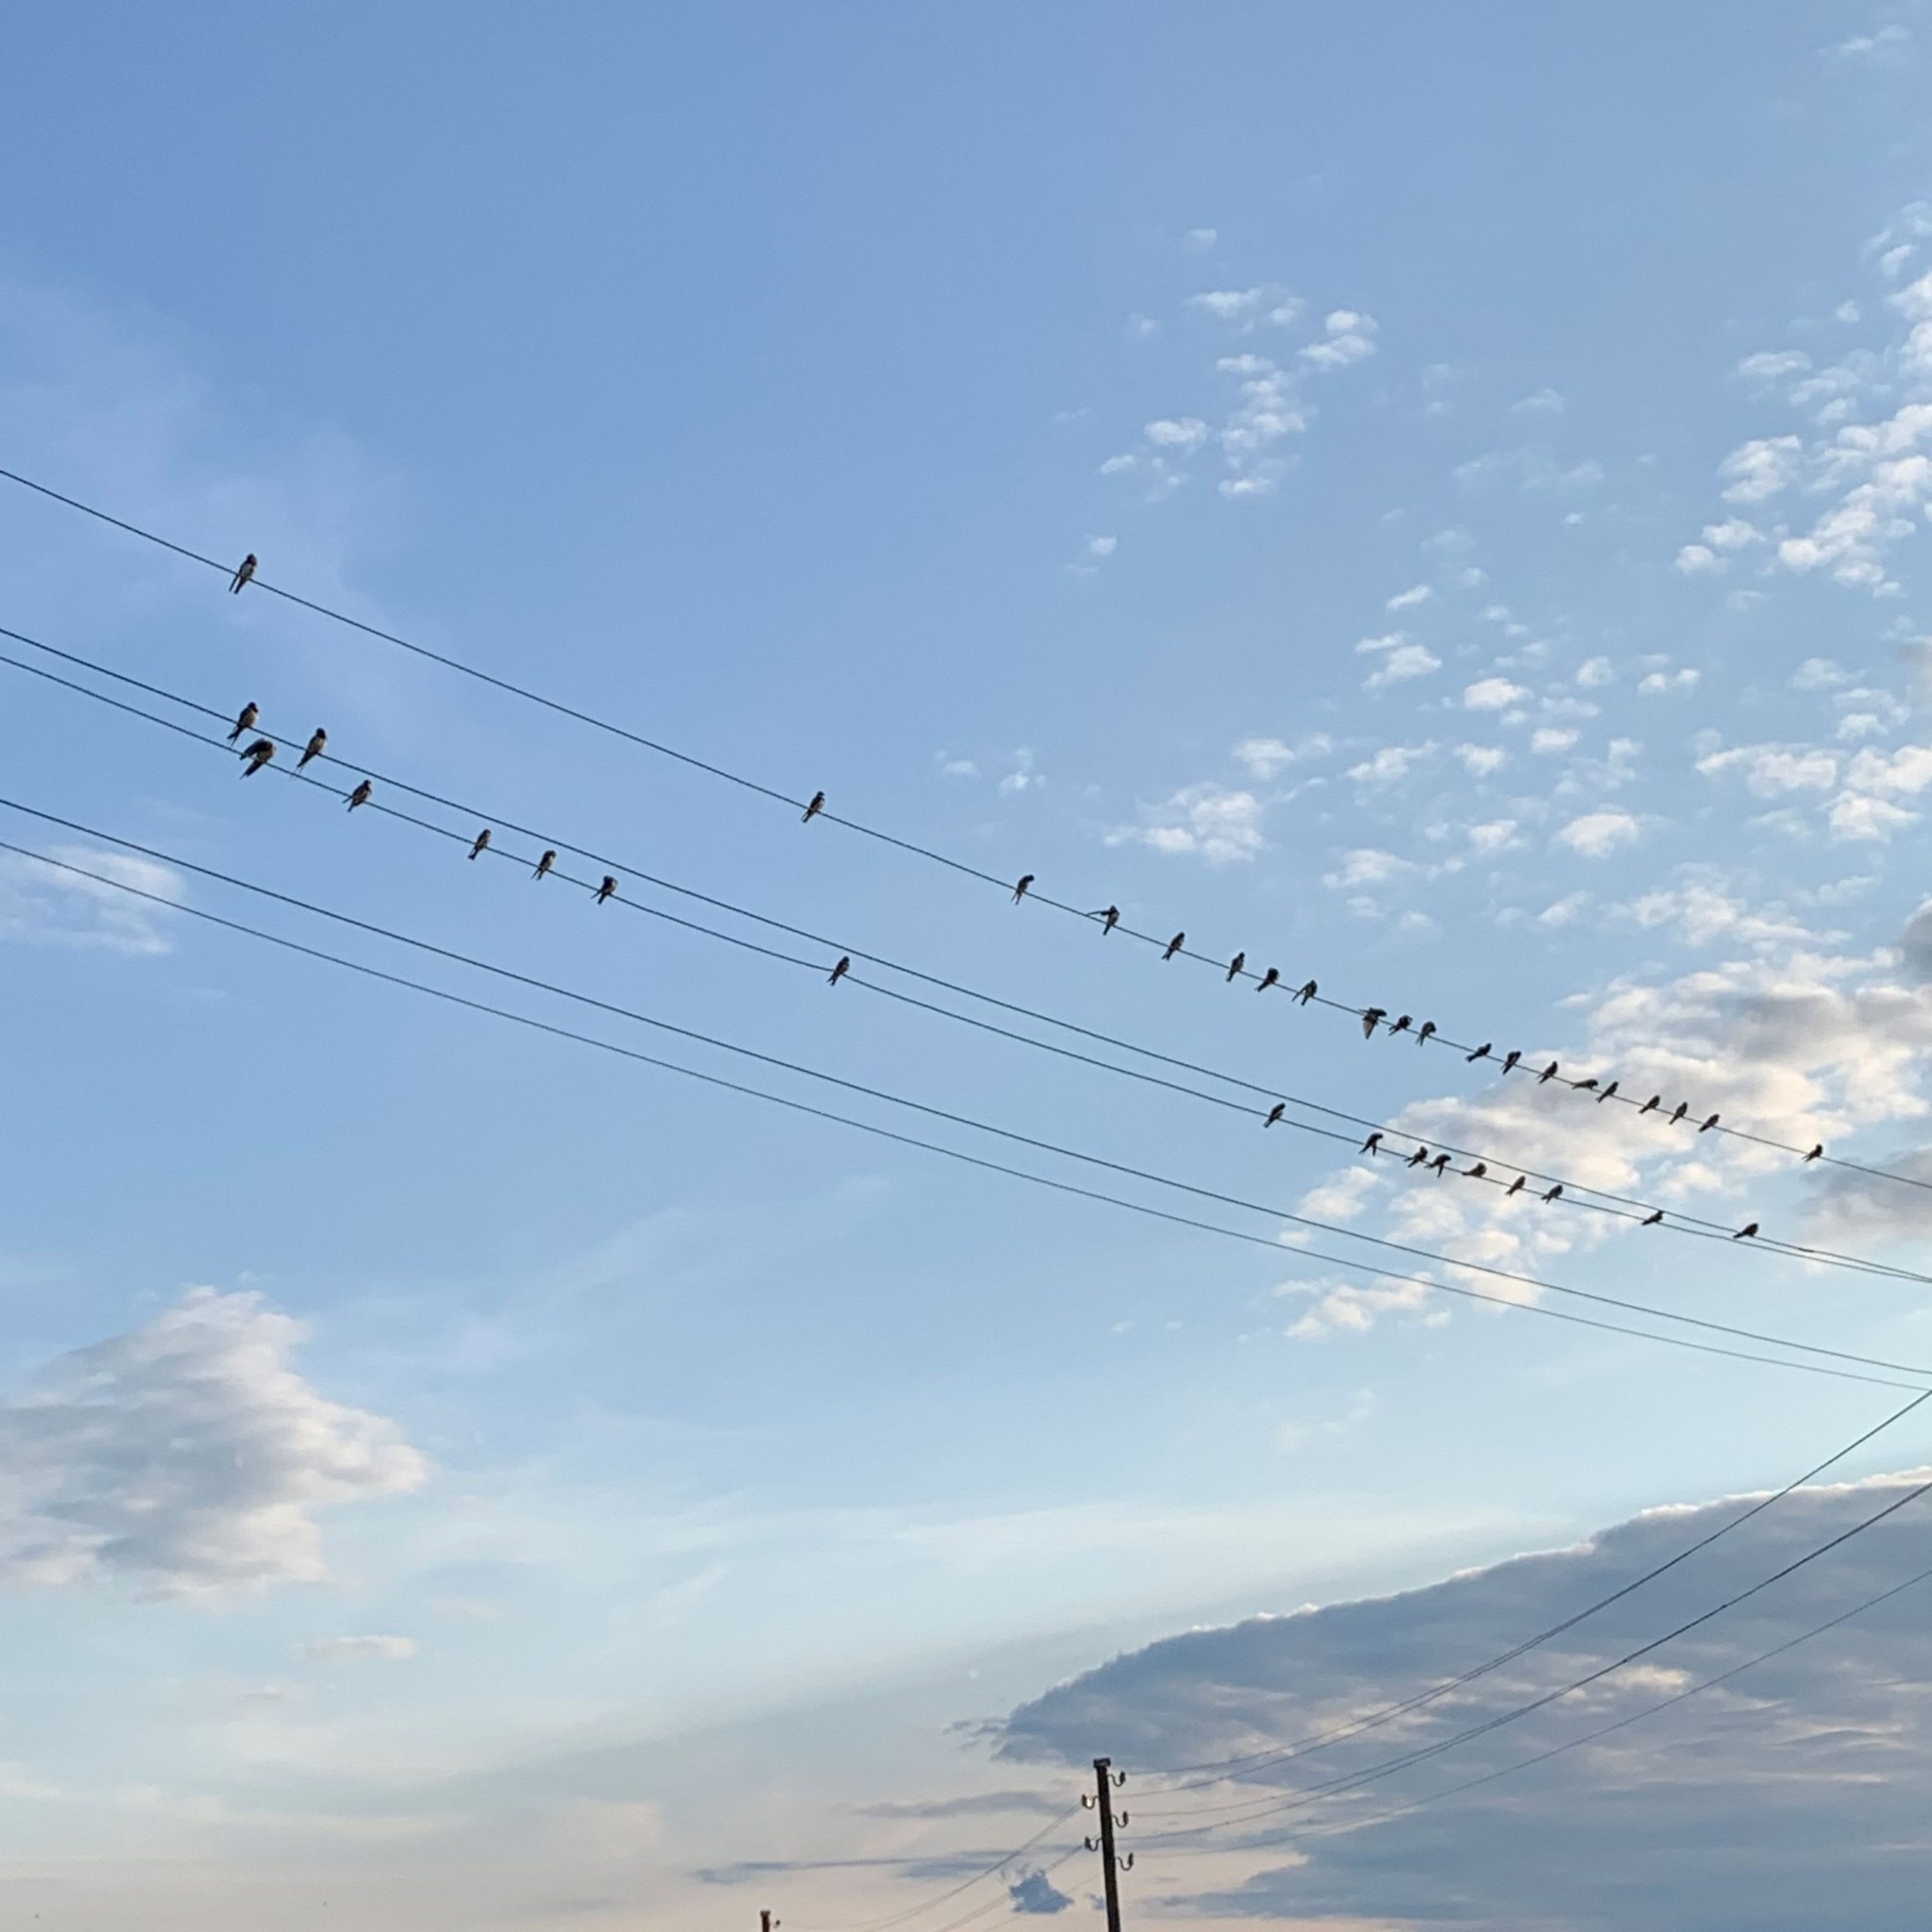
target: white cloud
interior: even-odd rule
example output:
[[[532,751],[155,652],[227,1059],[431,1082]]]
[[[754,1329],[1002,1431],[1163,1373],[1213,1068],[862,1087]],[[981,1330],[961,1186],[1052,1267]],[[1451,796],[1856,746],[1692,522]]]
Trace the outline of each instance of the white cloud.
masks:
[[[1786,435],[1748,441],[1727,456],[1719,466],[1718,475],[1726,485],[1722,494],[1726,500],[1735,503],[1761,503],[1789,488],[1797,480],[1802,445],[1798,435]]]
[[[340,1635],[307,1641],[297,1647],[297,1655],[303,1660],[314,1662],[375,1660],[401,1661],[414,1658],[418,1648],[416,1641],[405,1636],[388,1635]]]
[[[1117,547],[1118,538],[1112,535],[1102,535],[1089,537],[1086,545],[1086,553],[1090,558],[1103,559],[1112,555]]]
[[[1488,855],[1517,842],[1518,821],[1506,818],[1466,826],[1466,833],[1472,849],[1480,854]]]
[[[1219,238],[1217,229],[1211,226],[1202,226],[1188,230],[1183,239],[1183,246],[1191,252],[1205,252],[1212,249]]]
[[[171,951],[173,917],[166,907],[137,900],[113,886],[14,854],[0,854],[0,937],[35,943],[104,949],[131,955],[158,955]],[[169,866],[137,856],[68,844],[49,848],[52,857],[174,904],[185,903],[187,896],[184,879]]]
[[[1190,452],[1197,449],[1206,441],[1209,433],[1208,425],[1201,418],[1189,417],[1176,419],[1165,418],[1153,420],[1145,425],[1144,433],[1149,442],[1157,447]]]
[[[425,1480],[425,1464],[389,1420],[328,1400],[290,1366],[304,1327],[252,1295],[198,1290],[146,1324],[59,1358],[26,1390],[0,1406],[0,1582],[45,1586],[118,1576],[154,1594],[206,1596],[276,1583],[319,1580],[326,1576],[316,1512],[341,1503],[406,1493]]]
[[[1413,862],[1377,848],[1358,848],[1343,852],[1337,871],[1324,876],[1324,884],[1331,890],[1351,891],[1388,884],[1398,878],[1417,874],[1422,869]]]
[[[1495,711],[1505,709],[1527,699],[1530,694],[1527,689],[1501,676],[1490,676],[1469,685],[1463,693],[1463,705],[1469,710]]]
[[[1555,841],[1586,857],[1600,858],[1636,841],[1641,831],[1638,820],[1632,814],[1620,809],[1607,808],[1584,814],[1562,826],[1555,835]]]
[[[1552,387],[1545,386],[1520,399],[1510,407],[1515,413],[1561,414],[1566,408],[1565,400],[1561,393]]]
[[[1507,753],[1500,747],[1463,743],[1454,746],[1454,755],[1472,777],[1482,778],[1493,774],[1506,762]]]
[[[1825,51],[1834,59],[1878,65],[1897,65],[1907,58],[1913,42],[1911,30],[1894,22],[1868,33],[1855,35]]]
[[[1744,357],[1737,365],[1734,373],[1746,380],[1761,383],[1774,383],[1789,376],[1809,371],[1812,366],[1811,357],[1800,350],[1759,351]]]
[[[1838,761],[1832,753],[1813,747],[1758,744],[1713,752],[1697,760],[1697,768],[1704,777],[1713,778],[1734,773],[1742,775],[1748,789],[1756,797],[1770,798],[1806,790],[1828,791],[1838,783]]]
[[[1599,688],[1613,681],[1614,672],[1611,660],[1606,657],[1598,656],[1586,660],[1577,669],[1575,681],[1579,686],[1586,688]]]
[[[1418,607],[1430,601],[1433,595],[1432,587],[1425,583],[1418,583],[1386,600],[1386,608],[1392,613]]]
[[[1377,750],[1370,758],[1349,768],[1346,776],[1361,784],[1386,785],[1401,782],[1417,766],[1438,749],[1433,742],[1411,746],[1386,745]]]
[[[1292,746],[1276,737],[1251,737],[1238,742],[1232,754],[1255,780],[1269,782],[1294,764],[1329,754],[1334,749],[1333,740],[1325,733],[1308,734]]]
[[[1106,835],[1109,844],[1137,843],[1168,855],[1198,857],[1214,865],[1251,860],[1266,847],[1262,827],[1266,808],[1254,793],[1203,783],[1178,789],[1161,806],[1143,808],[1143,822],[1136,826],[1117,828]]]
[[[1380,656],[1381,663],[1364,682],[1364,689],[1374,691],[1429,674],[1440,669],[1441,662],[1427,647],[1408,638],[1405,633],[1397,632],[1383,636],[1361,638],[1354,648],[1357,655]]]
[[[1223,290],[1204,291],[1188,298],[1189,306],[1197,307],[1224,321],[1242,319],[1257,311],[1263,299],[1265,291],[1258,287],[1243,291]]]
[[[1680,547],[1674,559],[1674,568],[1686,576],[1716,574],[1726,568],[1724,561],[1709,547],[1701,543],[1690,543]]]
[[[1641,696],[1658,696],[1690,691],[1700,684],[1701,675],[1697,669],[1686,666],[1672,672],[1654,670],[1640,680],[1636,688]]]
[[[1721,522],[1705,525],[1702,534],[1705,543],[1716,550],[1725,552],[1736,552],[1765,540],[1764,534],[1744,518],[1732,517]]]
[[[1300,352],[1303,358],[1320,368],[1339,368],[1365,358],[1374,353],[1377,325],[1374,318],[1364,312],[1346,309],[1331,311],[1324,319],[1325,340],[1303,347]]]

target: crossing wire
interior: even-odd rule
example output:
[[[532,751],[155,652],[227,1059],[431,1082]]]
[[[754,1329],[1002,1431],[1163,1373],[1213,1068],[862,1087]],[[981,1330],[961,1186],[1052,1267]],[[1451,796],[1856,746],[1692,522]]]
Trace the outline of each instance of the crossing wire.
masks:
[[[376,980],[728,1091],[1060,1192],[1266,1248],[1279,1261],[1312,1261],[1449,1295],[1708,1354],[1844,1380],[1918,1391],[1932,1370],[1793,1340],[1526,1276],[1510,1278],[1564,1297],[1828,1360],[1794,1361],[1651,1331],[1390,1269],[1352,1257],[1330,1254],[1011,1166],[760,1089],[368,964],[140,888],[67,860],[0,840],[0,848],[180,914]],[[0,800],[9,809],[365,932],[713,1048],[1039,1151],[1277,1220],[1294,1220],[1346,1235],[1344,1230],[1069,1148],[739,1046],[337,912],[9,799]],[[1911,1383],[1829,1364],[1845,1361],[1921,1378]],[[1504,1274],[1478,1263],[1447,1263],[1466,1271]],[[1383,1247],[1401,1247],[1377,1238],[1355,1236]]]
[[[916,841],[821,807],[816,812],[795,796],[641,733],[632,728],[386,630],[270,582],[257,573],[248,580],[251,586],[503,693],[761,796],[881,844],[1022,897],[1014,882]],[[0,468],[0,478],[226,577],[232,566],[12,470]],[[1932,1192],[1932,1180],[1804,1148],[1721,1122],[1714,1112],[1697,1128],[1872,1177]],[[1107,928],[1143,945],[1160,948],[1164,958],[1180,956],[1269,990],[1295,992],[1285,981],[1272,981],[1242,964],[1243,955],[1229,962],[1185,945],[1185,931],[1168,940],[1116,920]],[[1598,1081],[1564,1075],[1555,1068],[1546,1076],[1512,1060],[1503,1067],[1592,1097],[1598,1105],[1608,1098],[1647,1115],[1657,1103],[1641,1104],[1633,1094],[1606,1093]],[[1365,1034],[1373,1034],[1387,1008],[1354,1006],[1320,994],[1312,979],[1303,1004],[1315,1004],[1363,1022]],[[1028,890],[1023,900],[1093,924],[1102,916],[1037,890]],[[1425,1043],[1456,1051],[1471,1063],[1491,1057],[1491,1042],[1478,1048],[1435,1029]],[[1673,1127],[1690,1118],[1687,1103],[1666,1123]]]
[[[1407,1131],[1137,1044],[872,954],[644,871],[626,863],[325,752],[316,761],[363,773],[385,787],[608,866],[657,888],[980,1003],[1100,1044],[1368,1131],[1375,1138],[1356,1147],[1354,1136],[1264,1109],[1012,1031],[848,972],[844,982],[900,1003],[1042,1051],[1352,1148],[1357,1155],[1386,1155],[1414,1173],[1429,1149]],[[1439,1140],[1434,1143],[1439,1153],[1468,1160],[1487,1171],[1457,1171],[1456,1177],[1510,1190],[1509,1171],[1558,1190],[1554,1204],[1729,1244],[1741,1237],[1727,1226]],[[229,722],[229,713],[2,626],[0,636],[222,724]],[[183,725],[2,652],[0,663],[229,756],[231,743]],[[1756,1247],[1805,1262],[1931,1285],[1932,1278],[1918,1271],[1766,1235],[1753,1236]],[[804,959],[622,897],[614,903],[780,963],[822,974],[826,962]],[[466,845],[470,837],[374,798],[368,808],[389,818]],[[340,799],[335,787],[299,768],[269,768]],[[531,859],[492,843],[485,856],[526,866]],[[1414,1159],[1379,1143],[1384,1136],[1408,1142],[1420,1152]],[[586,891],[597,891],[596,882],[554,869],[550,875]],[[281,748],[297,749],[300,742],[250,728]]]

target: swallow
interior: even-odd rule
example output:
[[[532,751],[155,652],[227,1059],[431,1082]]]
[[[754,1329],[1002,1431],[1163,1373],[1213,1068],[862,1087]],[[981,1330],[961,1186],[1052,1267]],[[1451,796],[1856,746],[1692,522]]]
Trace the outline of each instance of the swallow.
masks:
[[[1266,971],[1257,986],[1257,991],[1265,991],[1276,986],[1279,980],[1278,969],[1271,967]]]
[[[540,880],[548,875],[553,867],[557,857],[556,851],[553,848],[546,850],[540,857],[533,872],[533,878]]]
[[[1574,1082],[1574,1089],[1580,1092],[1596,1091],[1599,1084],[1596,1077],[1590,1077]]]
[[[1445,1171],[1451,1157],[1446,1153],[1438,1154],[1429,1164],[1432,1171],[1440,1178]]]
[[[1374,1131],[1369,1134],[1358,1152],[1362,1154],[1372,1154],[1379,1153],[1381,1149],[1382,1134],[1380,1131]]]
[[[1715,1112],[1702,1122],[1699,1129],[1700,1133],[1707,1132],[1718,1125],[1721,1115]]]
[[[1617,1079],[1612,1079],[1598,1095],[1598,1103],[1601,1104],[1616,1094],[1619,1090],[1620,1083]]]
[[[486,827],[479,831],[469,851],[468,857],[472,861],[491,846],[491,834],[490,829]]]
[[[1546,1084],[1558,1073],[1559,1063],[1553,1059],[1538,1076],[1538,1084]]]
[[[1170,961],[1183,949],[1186,935],[1183,931],[1177,933],[1168,944],[1163,952],[1163,961]]]
[[[1364,1038],[1372,1037],[1378,1024],[1386,1017],[1386,1010],[1377,1007],[1372,1007],[1362,1012],[1361,1017]]]
[[[1411,1157],[1406,1165],[1412,1168],[1421,1165],[1429,1158],[1429,1151],[1425,1145],[1418,1144],[1415,1152]]]
[[[246,555],[235,572],[229,588],[231,594],[237,594],[254,577],[259,561],[252,552]]]
[[[349,795],[347,802],[347,809],[352,811],[369,802],[373,793],[372,783],[365,777],[356,786]]]
[[[1514,1069],[1521,1058],[1520,1050],[1513,1050],[1507,1054],[1502,1065],[1502,1070],[1506,1075]]]
[[[841,955],[828,977],[828,984],[835,986],[850,970],[852,961],[849,955]]]
[[[1654,1094],[1640,1110],[1640,1118],[1659,1108],[1661,1103],[1661,1095]]]
[[[1407,1030],[1412,1024],[1412,1016],[1406,1014],[1399,1017],[1389,1029],[1392,1037]]]
[[[272,741],[266,738],[258,738],[249,745],[241,755],[244,761],[244,777],[254,775],[269,763],[275,755],[275,747]]]
[[[1035,881],[1035,875],[1029,873],[1021,875],[1014,890],[1012,902],[1016,905],[1022,901]]]
[[[318,727],[309,740],[298,761],[297,771],[306,768],[307,764],[321,755],[327,746],[328,735],[325,729]]]
[[[1100,915],[1103,921],[1103,936],[1107,936],[1118,924],[1121,916],[1120,911],[1117,906],[1109,905]]]
[[[1297,990],[1295,996],[1298,1001],[1304,1005],[1312,1002],[1318,991],[1317,981],[1312,979]]]
[[[228,742],[233,743],[245,734],[254,728],[260,715],[260,707],[254,701],[250,701],[243,707],[228,738]]]
[[[1278,1102],[1273,1106],[1264,1121],[1264,1127],[1271,1127],[1283,1119],[1285,1110],[1284,1103]]]
[[[1417,1035],[1418,1044],[1425,1044],[1437,1031],[1435,1023],[1432,1021],[1425,1021]]]
[[[1474,1163],[1470,1168],[1463,1171],[1463,1177],[1481,1180],[1487,1177],[1487,1170],[1485,1163],[1479,1161]]]
[[[1553,1185],[1541,1198],[1546,1204],[1552,1203],[1560,1198],[1564,1192],[1563,1183],[1558,1183]]]
[[[808,823],[823,810],[826,800],[826,794],[821,789],[814,793],[803,813],[801,822]]]
[[[1493,1050],[1493,1043],[1486,1042],[1466,1056],[1466,1063],[1473,1063],[1489,1057]]]
[[[1680,1103],[1670,1117],[1670,1124],[1675,1125],[1682,1121],[1687,1115],[1687,1103]]]
[[[1646,1227],[1661,1223],[1664,1218],[1663,1211],[1660,1209],[1654,1210],[1641,1225]]]
[[[1507,1191],[1505,1198],[1512,1198],[1524,1189],[1527,1184],[1527,1177],[1520,1175]]]
[[[1241,974],[1245,964],[1245,952],[1238,951],[1231,961],[1227,970],[1226,981],[1230,983]]]
[[[603,878],[596,894],[594,903],[600,905],[615,895],[617,890],[617,881],[614,876],[606,875]]]
[[[1760,1223],[1755,1221],[1747,1224],[1734,1234],[1731,1239],[1737,1241],[1757,1237],[1760,1230]]]
[[[1818,1143],[1803,1157],[1806,1162],[1814,1161],[1822,1158],[1824,1152],[1823,1143]]]

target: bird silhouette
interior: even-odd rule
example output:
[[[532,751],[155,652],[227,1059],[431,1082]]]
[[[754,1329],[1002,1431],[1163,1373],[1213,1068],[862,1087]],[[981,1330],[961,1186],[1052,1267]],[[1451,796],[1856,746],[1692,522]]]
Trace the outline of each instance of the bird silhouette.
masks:
[[[1358,1152],[1364,1154],[1379,1153],[1381,1149],[1382,1132],[1376,1130],[1368,1134]]]
[[[1163,955],[1164,961],[1171,960],[1182,949],[1185,943],[1186,934],[1184,931],[1176,934],[1165,947]]]
[[[254,577],[257,567],[258,561],[255,555],[251,552],[246,555],[235,572],[229,589],[232,594],[238,593]]]
[[[1013,893],[1012,903],[1017,905],[1023,900],[1034,882],[1035,875],[1029,873],[1021,875],[1017,883]]]
[[[1486,1042],[1466,1056],[1466,1063],[1472,1063],[1488,1058],[1493,1051],[1493,1043]]]
[[[1507,1191],[1505,1198],[1512,1198],[1524,1189],[1527,1185],[1527,1177],[1520,1175]]]
[[[841,955],[828,977],[828,984],[835,986],[850,971],[852,962],[849,955]]]
[[[1487,1177],[1487,1170],[1485,1162],[1477,1161],[1469,1169],[1464,1171],[1464,1177],[1481,1180]]]
[[[1426,1146],[1419,1144],[1416,1150],[1406,1164],[1411,1168],[1421,1165],[1429,1158],[1429,1151]]]
[[[1412,1024],[1412,1016],[1406,1014],[1399,1017],[1389,1029],[1392,1037],[1407,1030]]]
[[[275,756],[275,747],[272,742],[266,738],[258,738],[248,746],[242,754],[244,764],[243,777],[252,776],[265,767]]]
[[[1542,1071],[1538,1077],[1538,1084],[1546,1084],[1558,1073],[1559,1063],[1553,1059]]]
[[[1363,1011],[1361,1017],[1364,1038],[1371,1038],[1378,1024],[1386,1017],[1386,1010],[1378,1007],[1372,1007]]]
[[[1555,1201],[1562,1196],[1564,1192],[1563,1183],[1558,1183],[1553,1185],[1542,1197],[1543,1201],[1546,1204]]]
[[[1279,1122],[1284,1116],[1284,1103],[1278,1102],[1274,1105],[1264,1121],[1264,1127],[1270,1127]]]
[[[1735,1241],[1753,1238],[1759,1234],[1761,1223],[1753,1221],[1737,1231],[1731,1238]]]
[[[1446,1171],[1451,1157],[1446,1152],[1439,1155],[1429,1164],[1432,1170],[1439,1178]]]
[[[1312,978],[1297,990],[1295,996],[1298,1001],[1304,1005],[1312,1002],[1318,991],[1318,983]]]
[[[1700,1134],[1707,1132],[1718,1125],[1721,1115],[1715,1112],[1701,1123],[1699,1129]]]
[[[472,861],[491,846],[491,834],[489,828],[486,827],[479,831],[469,851],[468,857]]]
[[[1595,1077],[1590,1077],[1574,1082],[1575,1091],[1580,1092],[1595,1091],[1600,1084]]]
[[[1659,1209],[1654,1211],[1641,1225],[1647,1227],[1661,1223],[1664,1218],[1663,1210]]]
[[[369,802],[373,793],[373,783],[365,777],[355,787],[349,795],[347,802],[347,808],[350,811]]]
[[[1823,1143],[1818,1143],[1803,1157],[1806,1162],[1816,1161],[1822,1158],[1824,1152]]]
[[[297,771],[305,768],[307,764],[321,755],[326,748],[328,735],[325,729],[318,727],[308,741],[298,762]]]
[[[617,881],[614,876],[607,875],[603,877],[595,896],[595,903],[600,905],[615,895],[617,890]]]
[[[251,701],[245,705],[228,737],[228,742],[233,743],[245,733],[253,728],[260,715],[260,707],[255,702]]]
[[[1271,967],[1266,971],[1257,986],[1257,991],[1265,991],[1277,985],[1279,980],[1278,969]]]
[[[533,872],[533,878],[540,880],[547,875],[554,866],[557,856],[555,849],[546,849],[540,857]]]
[[[826,800],[826,795],[823,789],[816,791],[804,811],[801,822],[808,823],[823,810]]]
[[[1661,1095],[1654,1094],[1640,1110],[1640,1118],[1659,1108],[1661,1104]]]
[[[1512,1050],[1507,1055],[1503,1061],[1501,1070],[1506,1075],[1509,1072],[1514,1070],[1522,1057],[1520,1050]]]
[[[1226,981],[1231,983],[1242,971],[1245,964],[1245,952],[1238,951],[1231,961],[1227,970]]]
[[[1620,1082],[1613,1078],[1602,1090],[1598,1096],[1598,1101],[1599,1104],[1611,1097],[1618,1092]]]
[[[1680,1103],[1670,1117],[1670,1124],[1674,1125],[1682,1121],[1688,1113],[1687,1103]]]
[[[1425,1021],[1417,1032],[1418,1044],[1425,1044],[1437,1031],[1435,1023],[1432,1021]]]
[[[1117,906],[1109,905],[1102,915],[1103,937],[1108,935],[1119,923],[1121,913]]]

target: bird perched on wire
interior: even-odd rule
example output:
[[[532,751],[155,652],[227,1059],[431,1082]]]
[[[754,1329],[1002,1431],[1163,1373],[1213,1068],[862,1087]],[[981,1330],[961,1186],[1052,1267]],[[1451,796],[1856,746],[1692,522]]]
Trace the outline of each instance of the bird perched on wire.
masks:
[[[1700,1134],[1709,1131],[1718,1125],[1721,1115],[1715,1112],[1702,1122],[1699,1128]]]
[[[1417,1044],[1426,1044],[1437,1032],[1436,1024],[1432,1021],[1425,1021],[1417,1032]]]
[[[254,577],[258,565],[258,559],[251,552],[245,556],[235,572],[229,589],[232,594],[238,593]]]
[[[1640,1118],[1657,1109],[1661,1106],[1661,1095],[1654,1094],[1640,1109]]]
[[[1294,996],[1299,1004],[1305,1005],[1312,1001],[1318,992],[1318,983],[1312,978],[1297,990]]]
[[[1285,1109],[1284,1103],[1277,1102],[1271,1109],[1264,1122],[1264,1127],[1271,1127],[1281,1121],[1284,1116]]]
[[[852,963],[849,955],[841,955],[828,977],[828,984],[835,986],[849,971]]]
[[[1485,1163],[1478,1160],[1469,1169],[1463,1171],[1463,1177],[1480,1180],[1487,1177],[1487,1170]]]
[[[600,905],[614,896],[617,890],[617,881],[614,876],[606,875],[603,878],[595,895],[595,903]]]
[[[1240,975],[1245,965],[1245,955],[1244,951],[1238,951],[1231,961],[1226,971],[1226,981],[1230,983]]]
[[[1546,1084],[1557,1075],[1559,1063],[1557,1060],[1552,1060],[1542,1071],[1538,1077],[1538,1084]]]
[[[1737,1231],[1730,1238],[1735,1241],[1753,1238],[1758,1235],[1760,1229],[1760,1223],[1752,1221]]]
[[[1035,881],[1035,875],[1027,873],[1021,876],[1017,883],[1014,891],[1012,901],[1016,905],[1022,901]]]
[[[245,777],[254,775],[266,766],[275,756],[275,747],[272,741],[265,737],[255,740],[241,754],[245,765],[242,774]]]
[[[1466,1063],[1472,1064],[1490,1057],[1493,1049],[1493,1043],[1485,1042],[1478,1048],[1466,1056]]]
[[[1654,1211],[1643,1222],[1641,1225],[1646,1227],[1661,1223],[1664,1218],[1664,1211],[1660,1208]]]
[[[823,810],[826,801],[826,793],[821,789],[814,793],[803,813],[801,822],[808,823]]]
[[[554,866],[558,856],[555,849],[546,849],[541,856],[533,872],[533,878],[540,880],[549,875]]]
[[[1257,986],[1257,991],[1266,991],[1278,983],[1280,976],[1277,968],[1271,967],[1266,970]]]
[[[1121,913],[1117,906],[1110,905],[1098,915],[1103,921],[1103,937],[1108,936],[1119,922]]]
[[[1432,1171],[1440,1178],[1447,1170],[1451,1157],[1447,1152],[1438,1154],[1429,1164]]]
[[[1564,1192],[1563,1184],[1559,1182],[1553,1185],[1541,1198],[1546,1204],[1554,1202],[1561,1198]]]
[[[1601,1104],[1616,1094],[1619,1089],[1620,1082],[1613,1078],[1598,1094],[1598,1103]]]
[[[1372,1037],[1379,1023],[1386,1017],[1386,1010],[1378,1007],[1372,1007],[1364,1011],[1361,1015],[1364,1035],[1365,1038]]]
[[[1680,1103],[1670,1117],[1670,1124],[1673,1125],[1681,1123],[1686,1117],[1688,1111],[1687,1103]]]
[[[1421,1165],[1429,1158],[1429,1151],[1426,1146],[1420,1144],[1406,1164],[1411,1168]]]
[[[1392,1037],[1407,1031],[1412,1025],[1412,1016],[1404,1014],[1398,1017],[1389,1029]]]
[[[489,848],[491,839],[491,832],[490,828],[486,827],[479,831],[468,854],[469,857],[472,862],[484,851]]]
[[[373,784],[366,777],[354,789],[348,798],[347,808],[351,811],[368,803],[373,795]]]
[[[321,755],[325,749],[328,741],[328,734],[325,729],[318,727],[309,740],[298,761],[297,771],[305,768],[306,764]]]
[[[1824,1143],[1818,1143],[1803,1157],[1805,1162],[1810,1162],[1820,1159],[1824,1155]]]
[[[228,737],[228,742],[233,743],[253,728],[260,717],[260,707],[255,702],[251,701],[245,705]]]
[[[1506,1192],[1506,1198],[1511,1198],[1524,1190],[1527,1185],[1527,1176],[1520,1175]]]
[[[1588,1077],[1573,1083],[1575,1091],[1579,1092],[1595,1091],[1598,1088],[1599,1082],[1596,1077]]]
[[[1163,952],[1163,961],[1171,961],[1183,947],[1186,935],[1183,931],[1177,933],[1168,944]]]
[[[1373,1131],[1368,1134],[1358,1152],[1361,1154],[1377,1154],[1380,1151],[1383,1136],[1381,1131]]]
[[[1506,1056],[1502,1065],[1502,1072],[1506,1074],[1514,1070],[1521,1058],[1521,1050],[1512,1050]]]

